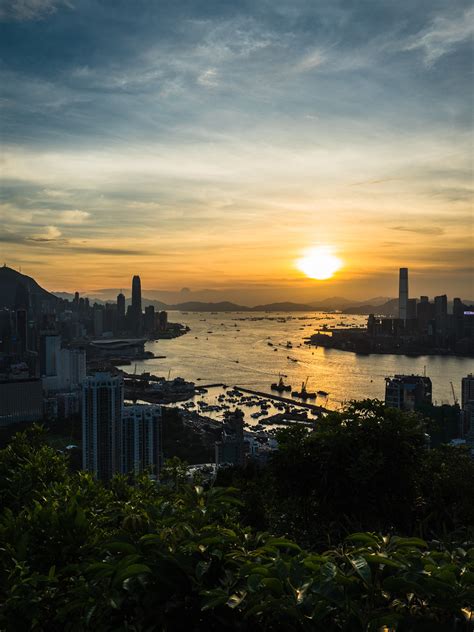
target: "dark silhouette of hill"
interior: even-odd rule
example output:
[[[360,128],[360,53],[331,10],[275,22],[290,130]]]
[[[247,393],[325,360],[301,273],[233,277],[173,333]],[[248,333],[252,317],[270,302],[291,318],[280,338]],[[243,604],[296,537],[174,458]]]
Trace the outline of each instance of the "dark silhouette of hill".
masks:
[[[315,311],[315,308],[307,304],[303,304],[290,302],[278,302],[276,303],[266,304],[262,305],[258,305],[252,308],[251,307],[252,311],[272,311],[279,312],[302,311]]]
[[[32,278],[4,265],[0,270],[0,308],[14,309],[16,306],[27,307],[38,313],[44,303],[49,303],[53,304],[60,300],[59,298],[44,289]],[[30,303],[25,306],[25,302]]]
[[[353,306],[349,306],[341,311],[345,314],[364,315],[375,314],[385,316],[398,316],[398,299],[391,299],[381,305],[365,304]]]
[[[168,306],[168,309],[173,309],[183,311],[213,312],[249,311],[252,309],[248,307],[235,304],[227,301],[214,303],[208,303],[196,301],[191,301]]]

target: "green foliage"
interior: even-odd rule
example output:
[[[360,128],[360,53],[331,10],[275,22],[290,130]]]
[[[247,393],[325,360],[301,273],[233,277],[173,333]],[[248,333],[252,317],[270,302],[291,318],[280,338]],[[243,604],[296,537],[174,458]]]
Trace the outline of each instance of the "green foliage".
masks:
[[[183,464],[174,459],[165,469],[165,481],[158,485],[143,476],[132,481],[118,476],[106,487],[84,472],[70,473],[66,458],[45,445],[41,431],[35,430],[30,436],[19,434],[8,448],[0,452],[0,490],[3,506],[0,516],[0,629],[10,631],[159,631],[276,630],[354,632],[387,628],[401,632],[411,630],[470,630],[468,618],[474,599],[474,543],[468,541],[447,545],[414,537],[382,536],[372,531],[353,533],[334,546],[306,549],[292,539],[250,529],[241,519],[250,513],[246,503],[256,492],[257,471],[253,471],[250,496],[232,487],[205,487],[186,483]],[[328,466],[337,467],[328,452],[336,448],[357,466],[344,438],[343,419],[332,416],[314,436],[299,432],[282,434],[280,464],[297,477],[296,458],[313,458],[316,443]],[[378,412],[370,410],[375,420],[372,429],[381,446],[399,432],[400,452],[409,465],[422,448],[422,436],[411,419],[404,428],[376,431]],[[437,500],[452,492],[456,476],[468,474],[468,463],[459,464],[451,479],[440,475]],[[428,457],[420,479],[425,480],[431,468],[453,468],[451,452]],[[353,426],[362,425],[362,412],[353,410]],[[372,478],[360,468],[358,472],[367,488]],[[304,485],[314,481],[303,469]],[[332,435],[340,433],[342,437],[339,449]],[[345,474],[348,466],[342,463],[340,476]],[[303,503],[306,497],[300,489],[298,499]],[[377,486],[381,474],[376,467]]]

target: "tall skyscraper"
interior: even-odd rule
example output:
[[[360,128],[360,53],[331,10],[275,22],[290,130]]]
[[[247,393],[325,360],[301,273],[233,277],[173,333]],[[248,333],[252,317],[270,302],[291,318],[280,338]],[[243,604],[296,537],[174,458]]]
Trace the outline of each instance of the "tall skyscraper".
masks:
[[[400,268],[399,275],[399,318],[405,322],[406,322],[408,315],[408,292],[409,294],[408,285],[408,268]]]
[[[123,378],[119,376],[113,376],[107,372],[100,372],[88,377],[84,380],[82,390],[82,431],[83,453],[83,469],[93,472],[98,479],[108,480],[116,473],[121,471],[122,431],[122,415],[124,396]]]
[[[122,459],[121,468],[123,473],[140,473],[148,469],[153,475],[157,475],[161,469],[162,459],[162,414],[160,405],[142,405],[136,404],[131,406],[126,406],[123,410],[122,435]]]
[[[139,334],[141,330],[142,322],[142,309],[141,286],[141,281],[139,275],[134,275],[132,282],[132,328],[135,333]]]
[[[125,318],[126,308],[125,297],[122,292],[117,295],[117,329],[120,333],[125,330]]]

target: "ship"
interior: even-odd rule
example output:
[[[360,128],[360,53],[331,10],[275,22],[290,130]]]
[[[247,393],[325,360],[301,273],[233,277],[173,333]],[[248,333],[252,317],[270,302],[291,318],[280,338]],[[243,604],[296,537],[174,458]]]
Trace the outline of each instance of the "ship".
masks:
[[[304,400],[309,399],[316,399],[318,393],[307,391],[306,385],[307,387],[308,378],[305,380],[307,381],[302,383],[301,391],[293,391],[291,396],[300,398]]]
[[[291,390],[291,385],[286,385],[284,382],[282,377],[280,375],[279,381],[280,382],[271,384],[271,389],[280,392],[290,392]]]

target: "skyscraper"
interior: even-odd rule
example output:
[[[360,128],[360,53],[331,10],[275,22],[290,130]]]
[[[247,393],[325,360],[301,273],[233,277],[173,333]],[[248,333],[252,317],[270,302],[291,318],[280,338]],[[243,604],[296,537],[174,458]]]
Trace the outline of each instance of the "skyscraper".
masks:
[[[122,472],[126,474],[131,472],[140,473],[147,469],[155,476],[159,473],[162,461],[162,447],[161,430],[162,414],[160,405],[144,405],[136,404],[131,406],[126,406],[123,410],[122,433],[122,461],[121,466]]]
[[[124,395],[123,378],[106,372],[99,372],[92,376],[87,377],[82,386],[82,431],[83,453],[83,469],[93,472],[98,479],[108,480],[116,473],[121,471],[122,429],[122,414]]]
[[[142,312],[141,285],[141,281],[139,275],[134,275],[132,282],[132,329],[134,333],[139,334],[141,330]]]
[[[118,332],[123,332],[125,329],[125,305],[126,305],[125,301],[125,297],[122,292],[117,295],[117,328]]]
[[[399,318],[405,322],[406,322],[408,315],[408,268],[400,268],[399,275]]]

